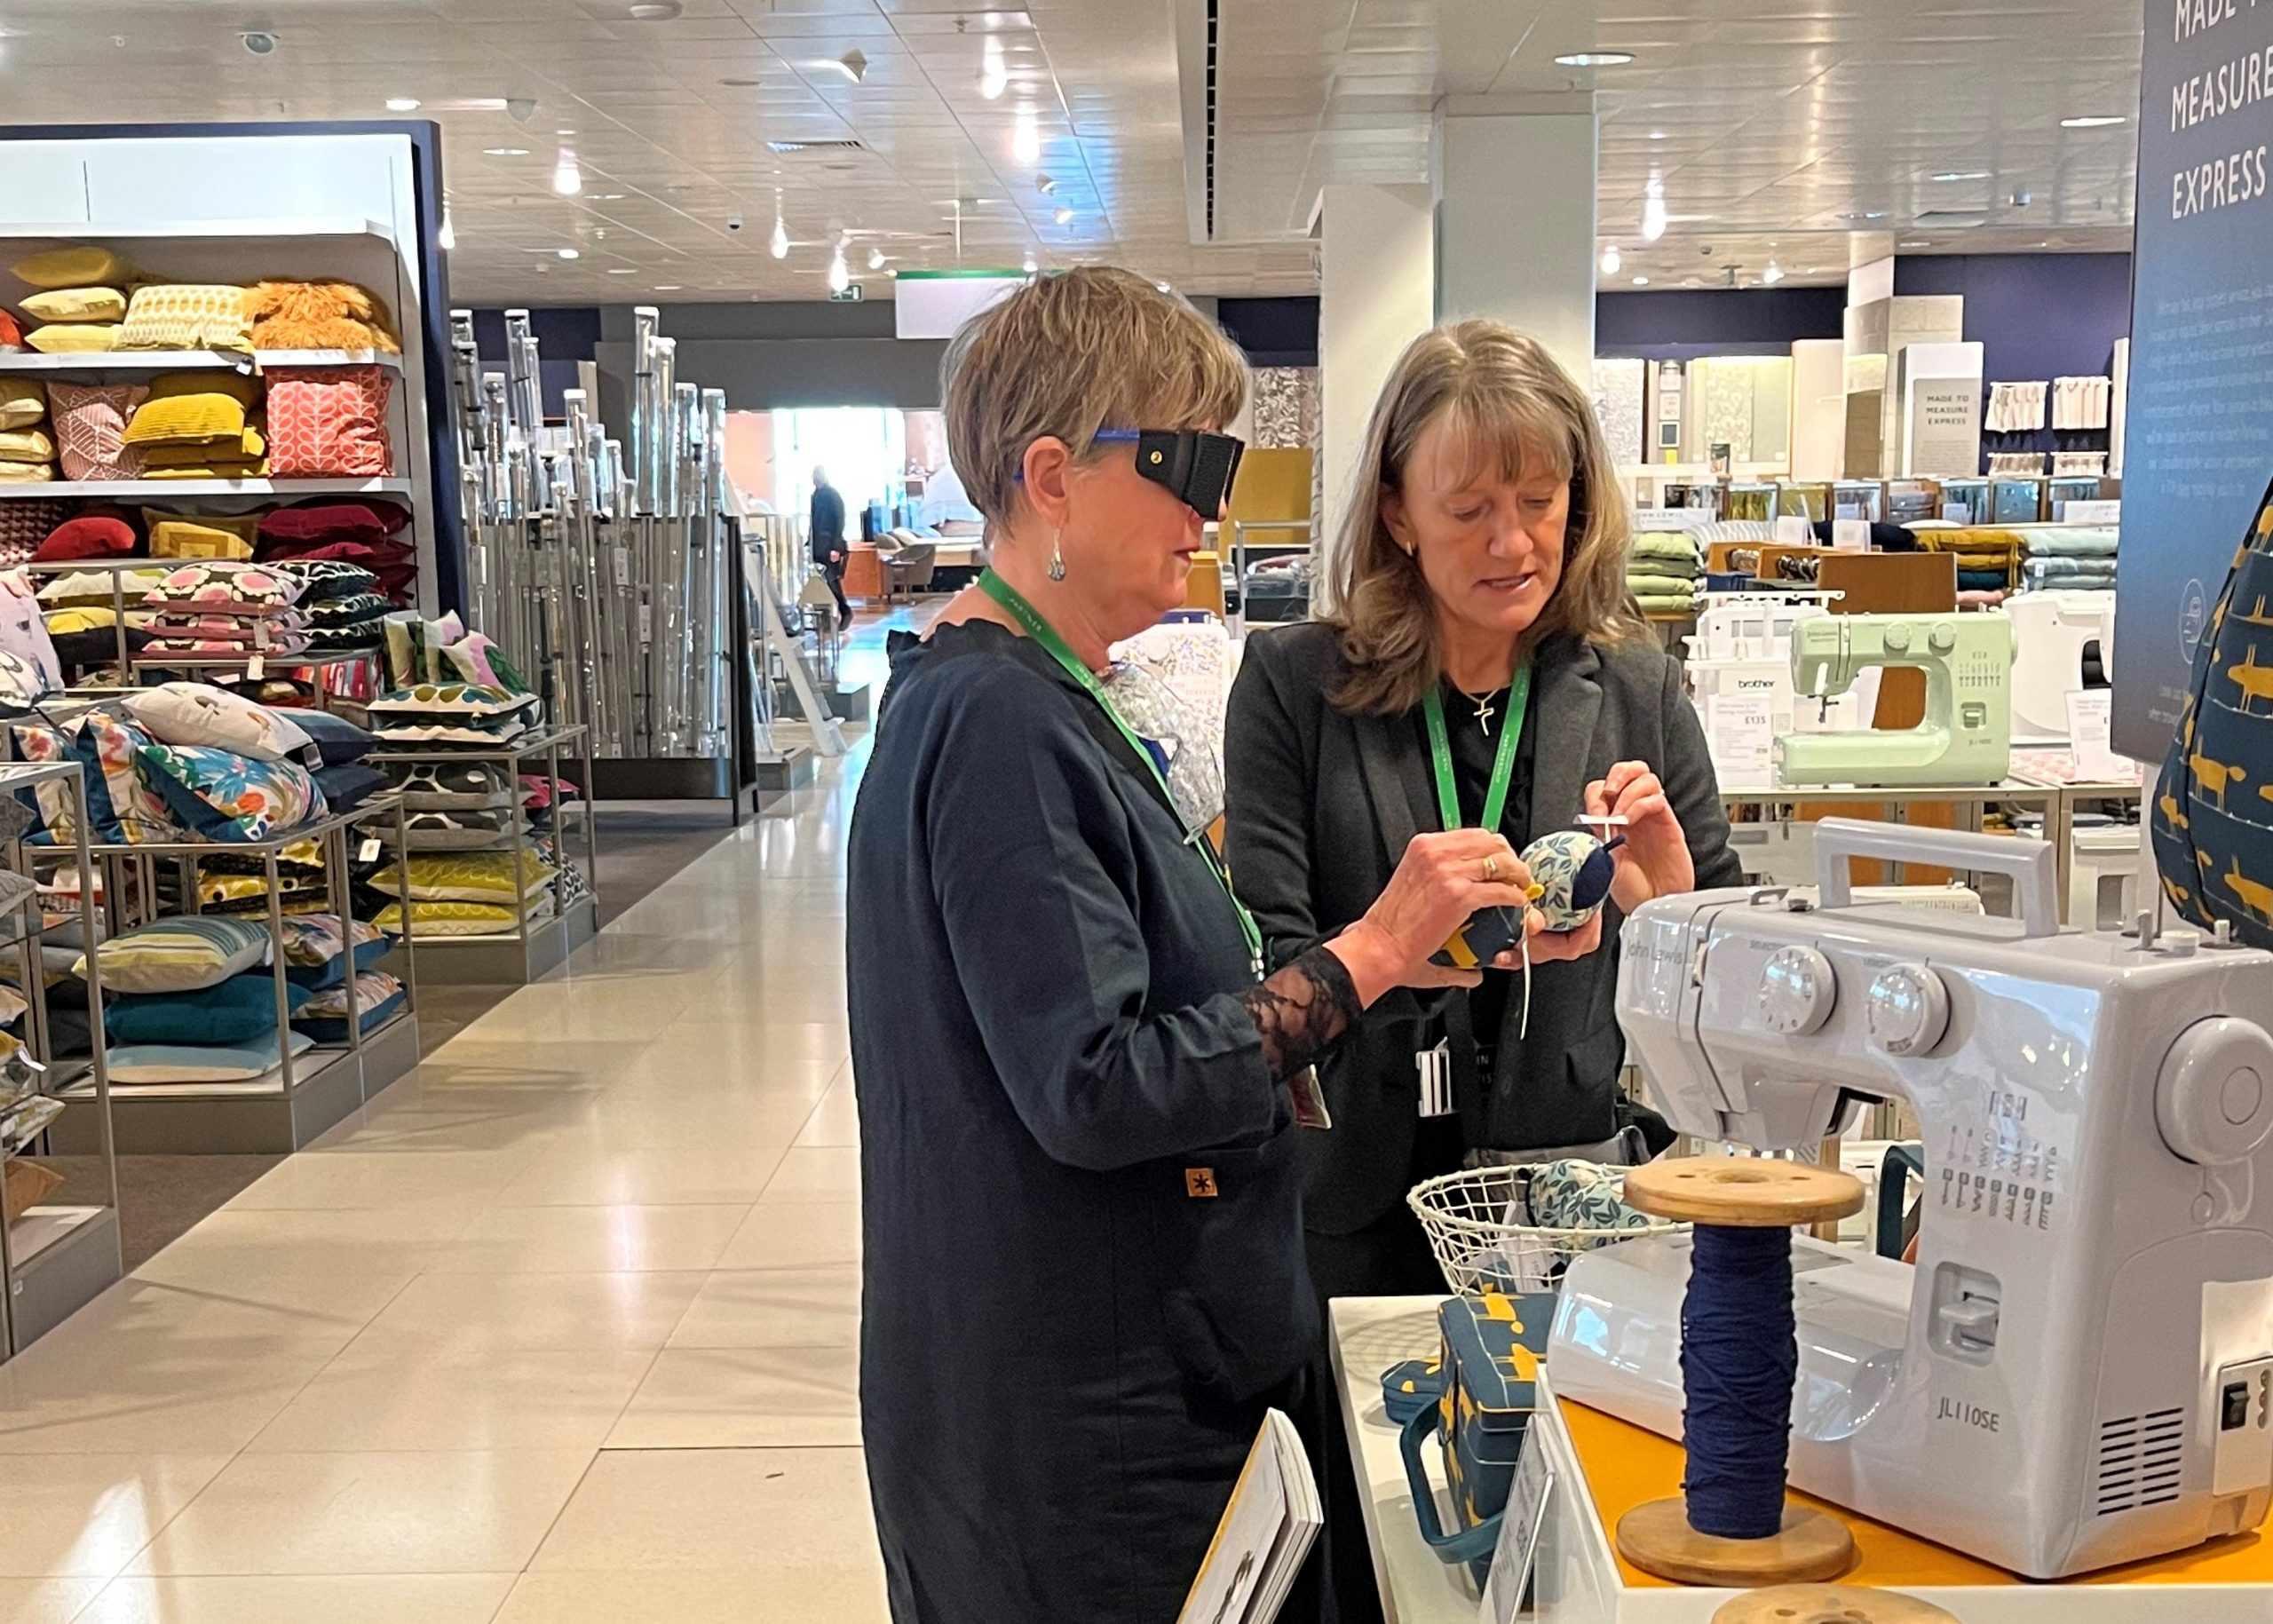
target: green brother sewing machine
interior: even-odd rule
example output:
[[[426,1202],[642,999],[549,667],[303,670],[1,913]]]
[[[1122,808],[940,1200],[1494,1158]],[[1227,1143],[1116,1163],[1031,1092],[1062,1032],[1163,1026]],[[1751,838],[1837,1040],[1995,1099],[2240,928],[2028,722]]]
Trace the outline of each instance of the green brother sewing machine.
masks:
[[[1849,785],[1875,787],[1992,784],[2007,776],[2010,758],[2011,675],[2015,649],[2010,622],[2002,613],[1937,613],[1834,615],[1798,622],[1792,630],[1791,658],[1794,686],[1802,700],[1826,701],[1848,689],[1870,667],[1913,667],[1926,672],[1928,692],[1923,723],[1908,730],[1780,734],[1775,744],[1779,781],[1786,785]]]

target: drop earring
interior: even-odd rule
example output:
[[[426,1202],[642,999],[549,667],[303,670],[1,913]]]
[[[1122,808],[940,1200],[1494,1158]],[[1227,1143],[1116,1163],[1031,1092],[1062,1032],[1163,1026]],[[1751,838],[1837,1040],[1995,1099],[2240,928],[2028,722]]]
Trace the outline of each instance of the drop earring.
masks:
[[[1059,538],[1054,535],[1052,555],[1048,566],[1048,578],[1054,582],[1064,582],[1066,573]]]

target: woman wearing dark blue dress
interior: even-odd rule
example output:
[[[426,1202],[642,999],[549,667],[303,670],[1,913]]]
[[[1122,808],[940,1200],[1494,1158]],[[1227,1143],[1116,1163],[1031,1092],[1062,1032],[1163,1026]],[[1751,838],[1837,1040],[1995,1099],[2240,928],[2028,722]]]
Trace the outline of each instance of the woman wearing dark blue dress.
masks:
[[[1189,307],[1125,272],[1084,269],[1031,284],[965,329],[948,356],[946,418],[954,465],[988,523],[994,566],[899,663],[851,831],[848,934],[851,1027],[861,1129],[865,1249],[861,1385],[864,1439],[892,1612],[899,1624],[1168,1624],[1176,1616],[1268,1406],[1301,1414],[1318,1323],[1303,1259],[1297,1131],[1295,1099],[1311,1061],[1389,988],[1458,980],[1427,959],[1478,907],[1525,905],[1521,866],[1501,836],[1476,829],[1421,838],[1370,913],[1263,980],[1258,940],[1205,833],[1221,809],[1216,752],[1159,687],[1113,665],[1107,650],[1180,605],[1204,519],[1218,518],[1238,448],[1216,432],[1239,411],[1246,379],[1237,350]]]

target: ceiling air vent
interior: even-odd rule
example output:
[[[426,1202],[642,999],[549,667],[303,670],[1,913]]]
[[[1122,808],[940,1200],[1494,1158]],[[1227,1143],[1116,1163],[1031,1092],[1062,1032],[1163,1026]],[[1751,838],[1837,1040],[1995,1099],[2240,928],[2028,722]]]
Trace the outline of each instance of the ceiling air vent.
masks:
[[[788,140],[771,140],[766,143],[769,150],[778,154],[792,154],[816,152],[855,152],[866,150],[859,139],[841,139]]]

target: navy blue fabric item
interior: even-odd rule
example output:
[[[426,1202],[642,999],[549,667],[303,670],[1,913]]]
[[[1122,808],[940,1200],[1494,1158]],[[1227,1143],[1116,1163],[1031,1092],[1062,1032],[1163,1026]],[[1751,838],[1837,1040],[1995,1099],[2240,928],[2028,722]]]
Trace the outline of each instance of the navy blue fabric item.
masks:
[[[1682,1311],[1681,1367],[1684,1389],[1685,1497],[1689,1525],[1699,1533],[1725,1539],[1767,1539],[1782,1527],[1792,1402],[1798,1367],[1789,1229],[1698,1226],[1694,1229],[1691,1273]]]
[[[289,966],[287,971],[288,978],[311,992],[325,990],[340,985],[345,978],[345,966],[349,955],[342,952],[317,966]],[[359,972],[374,967],[393,949],[395,944],[392,938],[383,936],[373,940],[358,944],[352,949],[355,970]]]
[[[237,975],[210,987],[186,993],[117,995],[106,1006],[106,1036],[113,1043],[137,1043],[238,1046],[274,1035],[277,1024],[275,984],[270,972],[264,970]],[[310,990],[287,981],[287,1008],[295,1009],[311,995]]]
[[[313,777],[323,792],[327,806],[335,813],[350,811],[390,785],[388,775],[382,770],[355,761],[339,765],[328,765],[314,772]]]
[[[331,767],[364,760],[378,743],[375,734],[328,711],[296,709],[282,713],[311,737],[318,748],[323,767]]]
[[[849,1015],[863,1167],[862,1430],[891,1613],[897,1624],[1160,1624],[1176,1617],[1269,1406],[1300,1417],[1318,1321],[1302,1248],[1298,1136],[1240,994],[1254,980],[1236,914],[1150,772],[1089,696],[1040,649],[994,625],[948,627],[899,661],[851,828],[847,898]]]
[[[294,1027],[321,1044],[345,1044],[347,1040],[347,1022],[344,1017],[296,1018],[293,1022]],[[359,1010],[359,1022],[362,1034],[367,1034],[402,1009],[407,1000],[407,992],[399,990],[376,1003]]]

